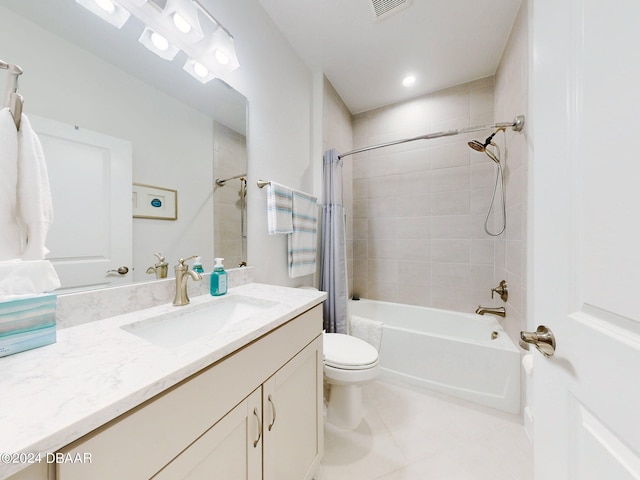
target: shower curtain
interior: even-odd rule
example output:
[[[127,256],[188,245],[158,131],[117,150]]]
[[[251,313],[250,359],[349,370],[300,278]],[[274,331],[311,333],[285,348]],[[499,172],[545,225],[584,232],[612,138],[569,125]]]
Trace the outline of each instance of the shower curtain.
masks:
[[[323,177],[323,193],[322,240],[321,248],[322,256],[322,268],[320,274],[320,289],[328,293],[328,299],[323,303],[324,328],[326,332],[347,334],[347,280],[346,259],[345,214],[343,206],[342,163],[335,148],[326,152],[324,156]]]

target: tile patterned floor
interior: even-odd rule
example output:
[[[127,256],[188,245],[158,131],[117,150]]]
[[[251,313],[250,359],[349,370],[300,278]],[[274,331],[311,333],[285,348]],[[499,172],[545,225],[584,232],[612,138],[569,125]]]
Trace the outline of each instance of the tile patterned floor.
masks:
[[[325,424],[325,456],[315,480],[532,480],[532,448],[519,417],[403,384],[378,381],[364,387],[365,419],[355,431],[348,431]]]

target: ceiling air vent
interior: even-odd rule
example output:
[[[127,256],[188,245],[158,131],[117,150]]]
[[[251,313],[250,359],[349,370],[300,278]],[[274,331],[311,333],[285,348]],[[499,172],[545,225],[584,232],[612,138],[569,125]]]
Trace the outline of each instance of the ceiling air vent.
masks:
[[[414,0],[370,0],[373,9],[374,19],[377,22],[381,21],[404,9],[410,7]]]

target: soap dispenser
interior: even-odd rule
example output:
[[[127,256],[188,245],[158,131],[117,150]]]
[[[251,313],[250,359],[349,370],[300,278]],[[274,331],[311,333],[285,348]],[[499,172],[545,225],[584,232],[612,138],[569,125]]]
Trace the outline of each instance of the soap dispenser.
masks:
[[[201,257],[200,256],[196,256],[194,262],[192,270],[203,275],[204,271],[201,261]]]
[[[210,291],[211,295],[216,296],[224,295],[227,291],[227,274],[224,269],[222,262],[225,259],[221,258],[215,258],[215,263],[213,271],[210,278]]]

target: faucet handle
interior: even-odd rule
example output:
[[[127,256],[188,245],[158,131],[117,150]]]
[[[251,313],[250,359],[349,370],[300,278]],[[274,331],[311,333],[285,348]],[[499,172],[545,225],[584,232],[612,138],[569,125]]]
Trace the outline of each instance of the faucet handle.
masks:
[[[186,258],[180,258],[177,265],[174,268],[175,272],[180,271],[185,272],[189,270],[189,266],[184,263],[187,261],[193,259],[197,257],[197,255],[193,255],[193,256]]]
[[[502,300],[502,301],[507,302],[508,298],[508,288],[507,284],[505,280],[502,280],[498,286],[499,287],[493,288],[491,290],[491,297],[493,300],[494,294],[494,292],[499,294]]]
[[[179,266],[186,266],[184,262],[188,261],[189,260],[193,259],[197,257],[197,255],[193,255],[193,256],[186,258],[180,258],[178,262],[179,264]]]

